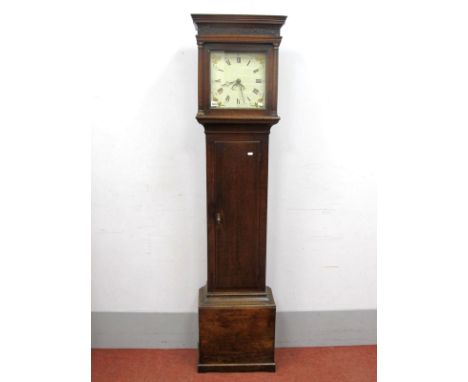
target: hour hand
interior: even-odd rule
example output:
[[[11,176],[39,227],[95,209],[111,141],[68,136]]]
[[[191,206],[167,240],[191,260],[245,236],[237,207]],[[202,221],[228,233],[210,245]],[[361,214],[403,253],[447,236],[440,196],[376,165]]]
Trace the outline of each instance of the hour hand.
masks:
[[[234,81],[230,81],[232,82],[227,82],[221,85],[224,87],[229,86],[234,83],[236,82]]]
[[[246,88],[242,85],[239,86],[239,87],[242,99],[242,102],[245,103],[244,95],[243,93],[243,89]]]

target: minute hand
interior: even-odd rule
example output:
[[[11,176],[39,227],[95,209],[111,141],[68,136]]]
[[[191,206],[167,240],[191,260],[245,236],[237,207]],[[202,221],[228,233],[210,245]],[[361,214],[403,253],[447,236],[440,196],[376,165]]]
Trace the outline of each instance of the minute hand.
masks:
[[[243,94],[243,90],[245,87],[241,84],[239,84],[239,87],[242,99],[242,102],[245,103],[244,95]]]

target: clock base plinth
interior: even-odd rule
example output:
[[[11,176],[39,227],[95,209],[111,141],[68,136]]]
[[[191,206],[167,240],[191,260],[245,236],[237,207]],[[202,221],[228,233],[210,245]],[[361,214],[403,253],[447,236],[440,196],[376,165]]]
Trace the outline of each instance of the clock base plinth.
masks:
[[[268,286],[265,293],[242,294],[208,295],[206,287],[201,287],[199,293],[199,321],[198,372],[207,372],[276,371],[274,356],[275,325],[276,307],[271,290]]]

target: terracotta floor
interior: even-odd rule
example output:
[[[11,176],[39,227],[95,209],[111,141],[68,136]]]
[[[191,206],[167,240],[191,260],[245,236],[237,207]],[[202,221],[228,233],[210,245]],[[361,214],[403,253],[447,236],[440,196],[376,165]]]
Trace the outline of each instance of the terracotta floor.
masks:
[[[213,373],[197,374],[196,369],[196,350],[192,349],[169,350],[149,349],[92,349],[92,382],[143,382],[166,381],[170,382],[225,381],[249,381],[253,382],[270,381],[280,381],[347,382],[376,382],[376,346],[354,346],[348,347],[284,348],[276,350],[277,373]]]

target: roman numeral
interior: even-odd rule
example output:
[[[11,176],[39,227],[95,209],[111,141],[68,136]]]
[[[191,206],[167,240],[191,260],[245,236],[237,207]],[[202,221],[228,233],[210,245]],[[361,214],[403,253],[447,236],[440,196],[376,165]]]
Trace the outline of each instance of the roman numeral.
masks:
[[[216,79],[215,82],[221,82],[221,79]]]
[[[240,102],[240,101],[237,97],[237,103],[239,106]]]
[[[262,83],[262,80],[260,79],[256,79],[256,83]]]
[[[223,72],[225,71],[221,69],[217,69],[218,71]]]
[[[231,65],[231,63],[229,59],[226,59],[226,63],[229,65]]]
[[[228,101],[229,103],[230,97],[228,94],[225,99],[227,103]]]
[[[252,60],[249,60],[246,66],[250,66],[249,65],[251,61]]]
[[[259,94],[259,90],[255,88],[253,90],[253,94],[254,92],[257,96]]]
[[[241,57],[237,57],[237,63],[241,63]]]
[[[223,92],[223,88],[220,88],[217,90],[219,94],[222,94]]]
[[[253,69],[253,73],[256,73],[260,70],[258,68],[254,70]]]
[[[246,97],[249,102],[251,102],[251,100],[248,96]]]

